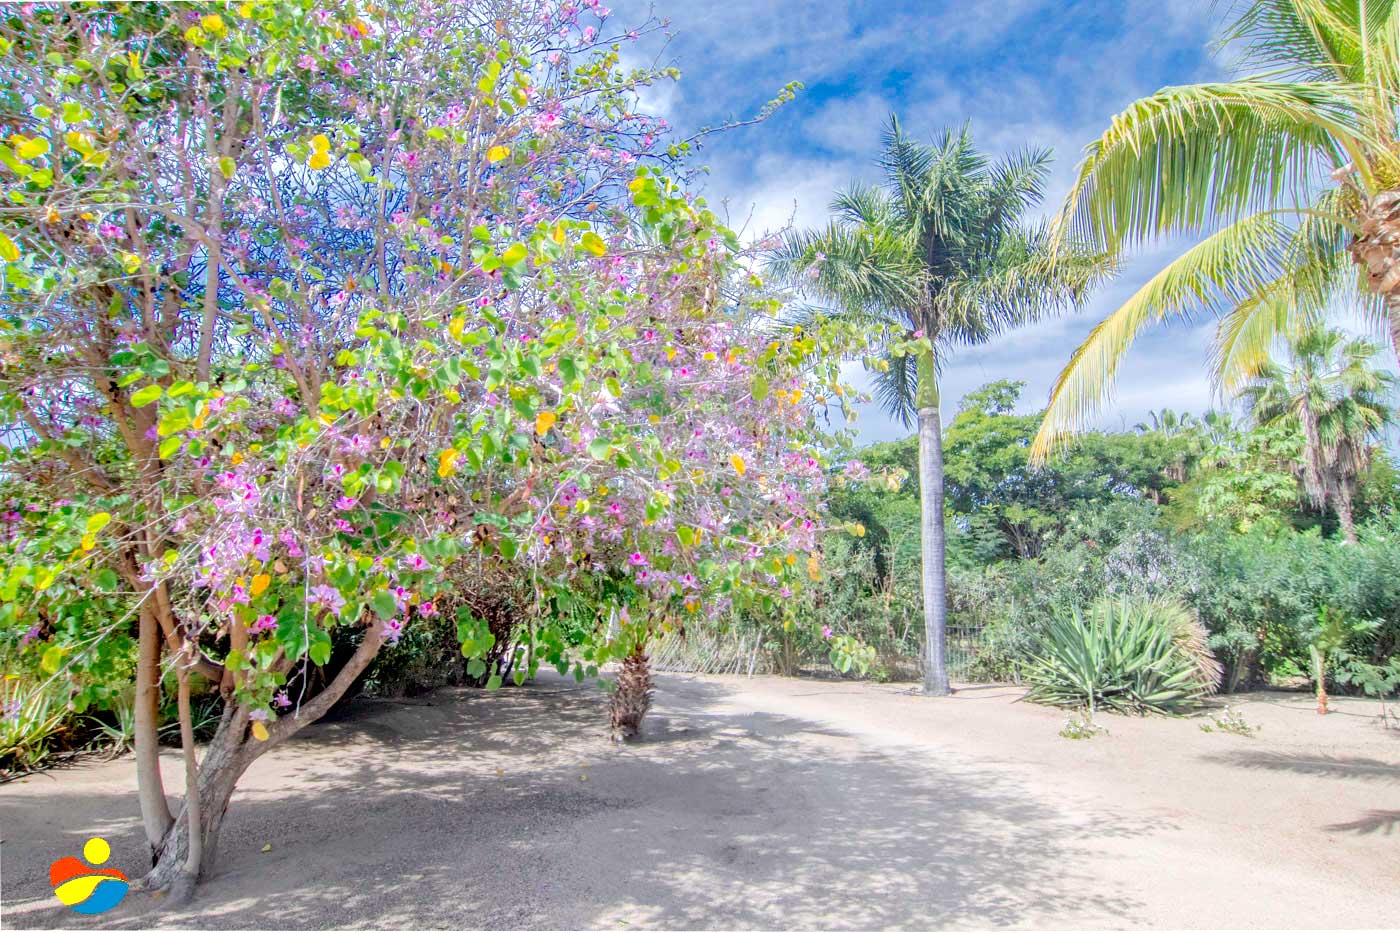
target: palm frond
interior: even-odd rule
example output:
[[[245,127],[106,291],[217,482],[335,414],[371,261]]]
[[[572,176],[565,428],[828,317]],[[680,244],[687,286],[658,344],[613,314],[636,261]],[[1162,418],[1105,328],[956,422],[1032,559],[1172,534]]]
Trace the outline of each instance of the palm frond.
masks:
[[[1248,216],[1196,244],[1145,283],[1132,297],[1095,327],[1075,351],[1054,385],[1041,427],[1032,446],[1033,459],[1043,460],[1081,428],[1111,394],[1115,376],[1126,352],[1142,329],[1169,316],[1188,316],[1199,309],[1240,304],[1278,277],[1291,232],[1278,213],[1268,212]]]
[[[1367,94],[1362,86],[1319,83],[1292,83],[1247,79],[1233,82],[1167,88],[1137,102],[1116,117],[1107,132],[1088,146],[1056,225],[1060,234],[1112,249],[1174,232],[1197,232],[1234,221],[1250,213],[1309,201],[1319,179],[1346,161],[1344,144],[1357,148],[1363,131],[1358,115]]]
[[[874,371],[872,377],[874,397],[886,413],[895,418],[906,428],[912,427],[917,417],[918,374],[914,356],[903,354],[886,356],[884,361],[888,368]]]

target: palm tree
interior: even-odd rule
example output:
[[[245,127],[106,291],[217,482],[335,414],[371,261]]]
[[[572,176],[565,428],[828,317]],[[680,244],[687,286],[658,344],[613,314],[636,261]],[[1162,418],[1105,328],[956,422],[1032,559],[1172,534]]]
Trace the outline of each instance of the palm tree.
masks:
[[[1268,362],[1240,393],[1256,425],[1284,422],[1300,430],[1304,439],[1304,455],[1299,470],[1306,496],[1317,509],[1331,508],[1336,514],[1346,541],[1356,542],[1352,504],[1359,476],[1368,468],[1372,446],[1392,419],[1389,396],[1395,381],[1392,375],[1371,365],[1381,348],[1365,339],[1349,339],[1342,331],[1311,325],[1289,341],[1289,361],[1285,364]]]
[[[923,594],[927,641],[925,688],[932,696],[949,693],[945,637],[946,598],[942,444],[937,373],[953,346],[981,344],[999,332],[1080,297],[1091,283],[1112,269],[1106,259],[1077,255],[1056,265],[1050,260],[1048,225],[1026,225],[1024,215],[1040,201],[1051,155],[1045,150],[1030,150],[993,162],[975,148],[968,128],[944,132],[929,145],[908,138],[893,114],[882,136],[883,186],[855,185],[833,198],[833,218],[825,229],[788,235],[773,259],[777,273],[833,306],[805,313],[843,318],[875,329],[887,351],[875,372],[875,392],[884,409],[907,427],[917,421],[922,512]]]
[[[1396,136],[1396,105],[1400,98],[1400,4],[1395,0],[1252,0],[1234,3],[1220,43],[1237,51],[1242,76],[1232,81],[1165,88],[1130,105],[1088,148],[1056,225],[1057,233],[1117,254],[1128,246],[1169,236],[1202,237],[1092,330],[1060,375],[1033,448],[1041,459],[1086,422],[1108,393],[1126,351],[1140,330],[1169,316],[1188,317],[1203,306],[1221,315],[1211,361],[1217,381],[1232,388],[1251,376],[1266,359],[1275,335],[1321,316],[1337,301],[1362,308],[1378,322],[1385,321],[1400,359],[1400,151]]]
[[[1179,415],[1173,410],[1169,408],[1164,408],[1159,411],[1149,411],[1149,422],[1139,422],[1133,427],[1138,434],[1157,433],[1170,437],[1190,430],[1194,425],[1194,417],[1188,412],[1184,412]]]

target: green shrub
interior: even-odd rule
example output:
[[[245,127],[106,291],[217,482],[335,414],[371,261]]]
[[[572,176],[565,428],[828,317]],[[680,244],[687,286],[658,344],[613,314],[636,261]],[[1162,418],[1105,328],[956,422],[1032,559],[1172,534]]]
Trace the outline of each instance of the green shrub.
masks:
[[[1026,676],[1030,683],[1029,700],[1069,708],[1088,708],[1090,719],[1098,709],[1137,714],[1155,713],[1172,714],[1186,711],[1215,689],[1218,674],[1193,615],[1180,603],[1158,599],[1148,600],[1122,598],[1099,600],[1085,613],[1076,608],[1053,619],[1038,655],[1027,667]]]

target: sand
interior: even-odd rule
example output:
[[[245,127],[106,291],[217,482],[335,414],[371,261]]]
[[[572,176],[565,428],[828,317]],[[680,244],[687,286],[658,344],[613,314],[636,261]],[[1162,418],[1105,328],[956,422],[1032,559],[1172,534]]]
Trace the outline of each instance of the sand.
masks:
[[[1269,694],[1234,700],[1247,721],[1263,728],[1252,736],[1202,732],[1196,720],[1103,718],[1111,733],[1081,742],[1058,737],[1064,714],[1019,702],[1013,687],[975,687],[938,701],[893,685],[662,675],[646,741],[620,749],[607,742],[601,692],[557,679],[495,693],[451,689],[411,701],[360,701],[260,760],[246,775],[225,824],[219,870],[189,908],[176,912],[135,893],[113,912],[89,919],[63,910],[46,889],[47,864],[98,833],[112,842],[112,866],[140,875],[140,832],[131,760],[92,761],[0,786],[0,920],[5,927],[392,928],[1115,928],[1388,927],[1400,922],[1400,731],[1380,727],[1375,702],[1338,699],[1334,715],[1318,718],[1305,695]],[[179,760],[166,755],[168,788],[179,787]]]

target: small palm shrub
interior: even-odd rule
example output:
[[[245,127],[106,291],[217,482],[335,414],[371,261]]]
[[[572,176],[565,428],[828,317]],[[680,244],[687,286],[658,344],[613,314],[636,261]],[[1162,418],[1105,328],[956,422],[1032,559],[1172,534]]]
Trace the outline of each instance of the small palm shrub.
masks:
[[[1219,669],[1205,646],[1199,624],[1188,608],[1172,600],[1121,598],[1099,600],[1085,613],[1077,608],[1052,620],[1036,656],[1027,667],[1028,698],[1035,702],[1063,707],[1088,709],[1090,719],[1098,709],[1137,714],[1176,714],[1192,708],[1218,685]]]

